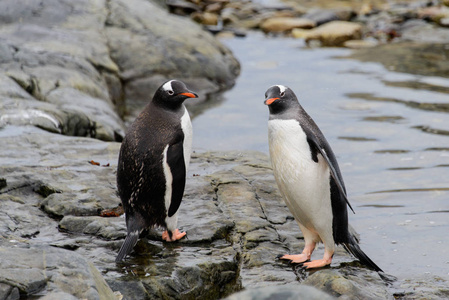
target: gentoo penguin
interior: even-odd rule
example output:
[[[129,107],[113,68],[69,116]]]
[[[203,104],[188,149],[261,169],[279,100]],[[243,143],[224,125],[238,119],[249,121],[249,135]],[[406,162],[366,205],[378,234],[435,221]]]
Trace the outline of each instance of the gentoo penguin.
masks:
[[[265,103],[269,108],[270,113],[268,125],[269,152],[276,181],[281,194],[303,233],[305,246],[301,254],[295,255],[285,255],[279,258],[289,260],[294,263],[302,263],[307,268],[317,268],[331,264],[336,244],[342,244],[347,251],[352,254],[367,266],[377,271],[382,271],[359,247],[357,238],[349,232],[348,223],[347,205],[352,209],[348,201],[342,176],[335,156],[324,136],[316,124],[299,103],[297,97],[291,89],[282,85],[276,85],[269,88],[265,94]],[[323,259],[309,261],[317,243],[324,242],[325,251]]]
[[[133,248],[143,230],[154,226],[162,226],[167,230],[161,235],[164,241],[175,241],[185,236],[186,232],[180,232],[177,228],[177,213],[183,196],[186,179],[186,173],[190,159],[192,143],[192,126],[188,112],[183,103],[188,98],[197,98],[196,94],[188,89],[182,81],[170,80],[162,85],[155,93],[153,98],[143,110],[130,127],[122,143],[119,155],[117,174],[117,187],[125,211],[127,230],[127,235],[115,261],[120,262]]]

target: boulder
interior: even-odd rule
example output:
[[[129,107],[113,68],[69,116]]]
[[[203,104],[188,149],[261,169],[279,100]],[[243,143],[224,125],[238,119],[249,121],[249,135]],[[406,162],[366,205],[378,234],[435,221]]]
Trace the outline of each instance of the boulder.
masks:
[[[174,77],[185,81],[189,87],[200,93],[205,101],[205,94],[228,88],[234,84],[235,77],[239,74],[239,64],[230,51],[211,35],[188,18],[169,14],[167,8],[156,5],[159,1],[84,0],[71,3],[58,0],[20,3],[12,0],[0,1],[0,87],[5,87],[0,90],[0,125],[33,125],[49,131],[66,135],[91,137],[108,141],[122,141],[126,127],[120,118],[127,113],[132,120],[163,82]],[[125,111],[125,97],[128,102],[128,111]],[[136,103],[130,100],[141,101]]]
[[[173,78],[181,79],[192,89],[202,95],[231,87],[240,70],[239,64],[230,51],[209,33],[203,30],[201,26],[187,18],[169,14],[165,9],[151,1],[137,0],[113,0],[108,2],[109,14],[106,21],[105,32],[110,50],[110,55],[121,71],[120,75],[125,84],[124,92],[130,107],[136,106],[140,108],[146,103],[163,81]],[[135,111],[130,113],[136,115]]]
[[[316,40],[319,41],[322,46],[341,46],[345,42],[349,40],[354,40],[361,39],[362,33],[362,26],[357,23],[348,22],[344,21],[333,21],[310,30],[305,37],[306,44]]]
[[[260,28],[265,32],[283,32],[290,31],[295,28],[309,29],[315,27],[316,23],[310,19],[302,18],[276,17],[278,18],[270,18],[261,23]]]

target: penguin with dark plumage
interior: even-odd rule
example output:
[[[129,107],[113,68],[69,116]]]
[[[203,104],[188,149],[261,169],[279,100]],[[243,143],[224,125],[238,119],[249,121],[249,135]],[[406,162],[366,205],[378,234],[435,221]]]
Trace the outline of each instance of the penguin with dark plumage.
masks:
[[[192,142],[192,127],[189,114],[183,103],[187,98],[197,98],[196,94],[188,89],[182,81],[172,80],[163,84],[156,92],[153,98],[143,110],[130,127],[122,143],[119,156],[117,174],[117,187],[125,211],[127,230],[127,235],[115,261],[120,262],[125,256],[131,252],[138,240],[139,236],[144,229],[160,226],[166,229],[161,238],[166,241],[176,241],[185,236],[186,232],[180,232],[177,228],[177,214],[183,195],[185,186],[187,169],[190,161]]]
[[[318,268],[331,264],[335,249],[335,245],[342,244],[346,250],[357,258],[365,265],[377,271],[382,271],[360,248],[358,239],[348,230],[348,220],[347,205],[353,210],[348,200],[342,176],[335,156],[324,136],[316,124],[299,103],[297,97],[290,88],[280,85],[276,85],[269,88],[265,94],[265,103],[269,108],[270,114],[268,124],[269,152],[276,181],[281,194],[303,233],[305,246],[301,254],[293,255],[285,255],[279,258],[289,260],[293,263],[301,263],[307,268]],[[317,243],[323,242],[325,250],[323,259],[309,261]]]

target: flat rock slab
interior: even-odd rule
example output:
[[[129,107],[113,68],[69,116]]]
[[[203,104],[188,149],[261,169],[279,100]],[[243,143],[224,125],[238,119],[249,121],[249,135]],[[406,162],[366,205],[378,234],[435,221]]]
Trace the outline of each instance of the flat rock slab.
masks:
[[[335,296],[343,290],[351,295],[361,295],[366,299],[388,294],[385,285],[377,273],[360,267],[341,249],[337,249],[332,268],[310,272],[276,259],[278,254],[297,253],[303,248],[303,239],[296,223],[278,193],[268,158],[265,154],[257,152],[193,153],[187,180],[187,185],[179,216],[179,228],[187,232],[186,238],[174,243],[162,242],[160,229],[154,229],[140,239],[131,255],[122,263],[116,264],[114,260],[126,234],[124,217],[101,217],[100,211],[117,207],[120,201],[116,193],[116,168],[120,144],[79,137],[69,137],[32,127],[8,126],[0,129],[2,148],[0,155],[0,174],[4,174],[0,191],[0,259],[2,266],[0,291],[3,295],[42,294],[92,298],[101,298],[103,294],[132,298],[161,299],[223,298],[244,288],[274,286],[289,284],[299,285],[302,280]],[[51,261],[54,273],[67,283],[77,279],[76,291],[55,283],[57,277],[49,277],[50,271],[45,271]],[[323,249],[319,246],[316,256],[322,255]],[[350,274],[343,271],[350,267]]]
[[[61,299],[116,299],[116,296],[110,288],[100,273],[93,264],[80,255],[71,251],[56,248],[47,246],[37,246],[28,248],[8,248],[0,247],[0,279],[3,286],[10,287],[0,289],[0,297],[3,299],[19,299],[14,297],[19,295],[26,296],[38,293],[45,294],[48,299],[57,299],[54,297],[63,297]]]

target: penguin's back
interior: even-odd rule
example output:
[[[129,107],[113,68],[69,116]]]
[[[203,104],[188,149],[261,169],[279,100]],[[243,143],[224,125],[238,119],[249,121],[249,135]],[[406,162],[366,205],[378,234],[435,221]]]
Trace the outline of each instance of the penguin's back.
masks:
[[[123,203],[127,218],[137,213],[147,222],[144,226],[164,225],[166,212],[167,208],[165,207],[164,200],[166,192],[166,180],[163,163],[164,159],[164,150],[170,145],[183,144],[184,136],[181,126],[181,114],[174,112],[160,111],[150,103],[141,113],[130,127],[122,143],[119,156],[119,163],[117,171],[117,183],[119,195]]]

